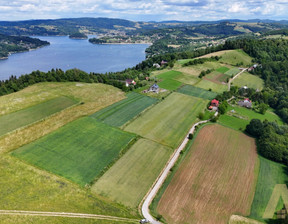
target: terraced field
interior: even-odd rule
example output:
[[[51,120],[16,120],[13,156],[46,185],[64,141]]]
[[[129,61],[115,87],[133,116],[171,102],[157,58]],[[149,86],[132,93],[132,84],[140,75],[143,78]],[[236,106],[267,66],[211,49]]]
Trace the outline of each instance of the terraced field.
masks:
[[[174,148],[178,145],[185,135],[191,126],[197,119],[199,112],[204,110],[205,106],[209,102],[202,99],[193,97],[178,93],[172,93],[163,101],[154,106],[151,110],[147,111],[150,113],[145,113],[140,117],[135,120],[127,126],[124,130],[129,132],[136,133],[144,137],[158,142],[162,144],[167,145]]]
[[[253,201],[254,189],[258,173],[254,171],[257,169],[257,156],[255,140],[237,131],[218,125],[205,125],[197,135],[190,150],[179,167],[159,202],[157,210],[165,219],[170,224],[197,223],[218,224],[227,223],[232,214],[236,214],[249,215],[250,207]]]
[[[150,97],[149,97],[133,92],[127,94],[127,98],[101,110],[92,115],[91,116],[91,117],[96,119],[112,126],[120,127],[121,126],[136,116],[144,110],[158,101],[157,99]]]
[[[90,183],[97,176],[101,173],[103,169],[119,156],[119,155],[127,146],[135,136],[134,135],[106,125],[98,122],[92,118],[86,117],[73,122],[42,138],[30,144],[24,146],[12,152],[12,155],[35,166],[64,177],[77,183],[83,186]]]
[[[201,98],[210,100],[216,97],[217,95],[217,93],[216,93],[202,89],[203,88],[198,88],[190,85],[186,85],[177,90],[179,93],[183,93],[184,94]]]
[[[16,112],[0,116],[0,136],[5,134],[9,132],[25,126],[38,121],[42,119],[60,111],[77,103],[78,102],[70,98],[66,97],[62,96],[64,97],[59,97],[27,108],[20,110]]]
[[[92,187],[92,192],[105,196],[129,207],[137,208],[137,207],[157,177],[168,160],[171,153],[172,153],[172,149],[146,139],[140,139],[130,148],[128,152],[109,169]]]

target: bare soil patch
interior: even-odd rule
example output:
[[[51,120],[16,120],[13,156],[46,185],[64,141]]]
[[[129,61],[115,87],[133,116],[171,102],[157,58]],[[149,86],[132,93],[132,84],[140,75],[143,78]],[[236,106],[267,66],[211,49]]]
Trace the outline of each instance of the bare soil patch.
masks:
[[[192,147],[167,188],[159,202],[157,210],[166,219],[167,223],[179,224],[188,223],[197,223],[214,224],[227,223],[232,214],[236,214],[249,215],[250,209],[254,194],[256,179],[255,172],[257,157],[255,141],[242,133],[219,125],[207,125],[201,129],[193,143]]]

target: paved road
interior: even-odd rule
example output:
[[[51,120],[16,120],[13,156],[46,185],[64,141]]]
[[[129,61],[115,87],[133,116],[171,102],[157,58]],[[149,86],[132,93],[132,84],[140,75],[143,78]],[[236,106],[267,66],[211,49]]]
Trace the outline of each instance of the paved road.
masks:
[[[28,216],[26,215],[35,216],[54,217],[63,217],[76,218],[95,219],[99,219],[115,221],[124,221],[128,223],[137,223],[140,221],[136,219],[133,219],[118,217],[110,216],[91,214],[76,213],[58,212],[50,212],[30,211],[10,210],[0,210],[0,215],[23,215]]]
[[[176,149],[160,175],[156,181],[156,182],[147,195],[142,205],[142,214],[150,223],[155,224],[160,224],[162,223],[154,219],[150,213],[149,208],[149,206],[164,182],[167,177],[169,173],[171,168],[172,168],[179,157],[180,153],[185,147],[189,140],[188,138],[189,134],[194,132],[196,126],[200,124],[208,122],[210,120],[205,120],[194,124],[179,147]],[[215,116],[219,115],[216,111]]]

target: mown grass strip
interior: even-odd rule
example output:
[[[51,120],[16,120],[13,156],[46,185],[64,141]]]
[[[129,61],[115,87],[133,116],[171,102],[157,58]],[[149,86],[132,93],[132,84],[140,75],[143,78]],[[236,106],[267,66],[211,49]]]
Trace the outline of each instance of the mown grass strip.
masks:
[[[124,129],[130,132],[138,134],[147,138],[158,142],[162,144],[167,145],[171,147],[177,147],[180,142],[193,123],[196,121],[199,112],[203,111],[208,101],[198,98],[178,93],[175,92],[168,96],[165,100],[160,102],[148,111],[132,122]]]
[[[181,93],[188,95],[197,97],[210,100],[216,97],[217,95],[218,94],[211,91],[204,90],[204,89],[189,85],[186,85],[178,89],[178,92]]]
[[[169,148],[152,141],[145,139],[140,139],[130,148],[128,152],[111,167],[92,187],[92,191],[98,194],[105,196],[129,207],[136,208],[143,198],[161,171],[173,150]]]
[[[78,102],[70,98],[66,97],[62,96],[64,97],[59,97],[30,107],[25,109],[20,110],[16,112],[1,116],[0,117],[0,136],[12,131],[30,124],[40,120],[51,115],[60,111],[77,103]]]
[[[254,198],[251,209],[250,217],[264,222],[263,218],[262,218],[271,196],[274,188],[278,184],[288,184],[288,170],[287,166],[271,161],[259,156],[260,160],[260,166],[255,195],[254,194]],[[283,204],[279,203],[277,208],[275,212],[283,208]]]
[[[127,94],[127,98],[112,105],[99,111],[92,115],[91,116],[91,117],[103,122],[112,126],[120,127],[121,126],[136,116],[148,107],[152,105],[158,101],[157,99],[149,97],[133,92]]]

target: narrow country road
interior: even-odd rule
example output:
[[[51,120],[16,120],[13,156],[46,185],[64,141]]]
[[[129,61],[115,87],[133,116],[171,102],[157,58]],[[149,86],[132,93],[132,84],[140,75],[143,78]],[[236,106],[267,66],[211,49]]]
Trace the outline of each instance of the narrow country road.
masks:
[[[140,221],[137,219],[132,219],[120,217],[109,216],[103,215],[89,214],[77,213],[57,212],[48,212],[34,211],[30,211],[10,210],[0,210],[0,215],[23,215],[28,216],[26,215],[34,216],[53,217],[59,217],[76,218],[95,219],[109,220],[114,221],[120,221],[128,223],[137,223]]]
[[[185,147],[189,140],[188,137],[191,132],[192,135],[197,125],[208,122],[210,120],[204,120],[206,121],[201,121],[194,124],[179,147],[176,149],[164,168],[153,186],[145,197],[145,199],[142,205],[142,214],[146,220],[147,219],[150,223],[155,224],[160,224],[162,223],[154,219],[150,213],[149,208],[149,206],[159,190],[167,177],[169,173],[171,168],[172,168],[179,157],[180,153]],[[218,116],[218,112],[217,111],[214,116]]]
[[[238,76],[248,69],[249,68],[246,68],[244,69],[238,73],[231,79],[229,79],[228,84],[228,91],[230,91],[231,82]]]

